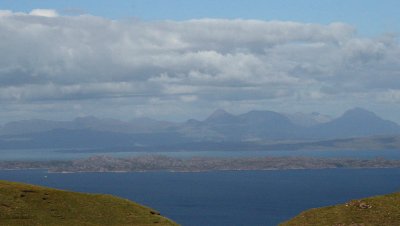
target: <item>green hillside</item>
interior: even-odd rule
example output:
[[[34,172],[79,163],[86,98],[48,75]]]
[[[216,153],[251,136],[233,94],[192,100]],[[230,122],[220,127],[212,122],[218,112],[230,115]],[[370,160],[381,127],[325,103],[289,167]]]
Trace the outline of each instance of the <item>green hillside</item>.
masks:
[[[127,200],[108,195],[77,193],[18,183],[4,181],[0,181],[0,225],[9,226],[41,226],[45,225],[52,226],[68,226],[72,225],[81,226],[93,226],[97,225],[118,226],[126,225],[141,226],[148,226],[152,225],[167,226],[178,225],[159,215],[158,212]]]
[[[321,208],[312,209],[304,212],[287,222],[281,224],[281,226],[396,226],[400,225],[400,193],[394,193],[388,195],[371,197],[360,200],[353,200],[347,203],[339,205]]]

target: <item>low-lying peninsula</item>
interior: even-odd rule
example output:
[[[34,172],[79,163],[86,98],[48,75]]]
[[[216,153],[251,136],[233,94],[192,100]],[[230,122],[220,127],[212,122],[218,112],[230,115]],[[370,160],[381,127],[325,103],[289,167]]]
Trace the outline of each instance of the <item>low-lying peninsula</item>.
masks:
[[[0,169],[46,169],[50,172],[129,172],[156,171],[190,172],[207,171],[236,170],[270,170],[293,169],[316,169],[339,168],[400,168],[400,160],[389,160],[381,158],[369,159],[314,158],[306,157],[253,157],[231,158],[215,158],[205,157],[179,158],[163,156],[143,156],[127,158],[117,158],[106,156],[96,156],[84,159],[60,161],[6,161],[0,162]]]

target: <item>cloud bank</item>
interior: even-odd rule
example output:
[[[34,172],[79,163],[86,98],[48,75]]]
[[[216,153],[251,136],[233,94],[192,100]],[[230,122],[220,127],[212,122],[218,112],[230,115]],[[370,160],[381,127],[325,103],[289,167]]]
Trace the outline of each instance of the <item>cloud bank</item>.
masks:
[[[345,107],[359,103],[400,104],[400,47],[396,36],[386,35],[376,38],[358,37],[355,27],[342,23],[332,23],[327,25],[280,21],[205,19],[182,21],[113,20],[89,15],[61,16],[54,10],[37,9],[27,13],[0,11],[0,100],[5,107],[1,114],[14,111],[23,112],[40,112],[44,105],[53,110],[73,114],[86,109],[87,114],[104,110],[108,114],[156,115],[163,114],[175,114],[183,116],[219,107],[241,109],[255,108],[262,109],[287,109],[291,106],[301,110],[321,106],[325,107],[341,102]],[[111,110],[107,106],[117,107]]]

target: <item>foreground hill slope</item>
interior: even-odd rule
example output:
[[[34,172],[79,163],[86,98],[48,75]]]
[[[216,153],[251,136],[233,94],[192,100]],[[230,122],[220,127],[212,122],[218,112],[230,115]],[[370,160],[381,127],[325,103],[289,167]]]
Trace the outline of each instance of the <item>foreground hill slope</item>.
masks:
[[[312,209],[304,212],[287,222],[281,224],[281,226],[310,226],[319,225],[342,226],[389,226],[400,225],[400,193],[394,193],[388,195],[372,197],[360,200],[353,200],[345,204],[321,208]]]
[[[51,226],[76,225],[88,226],[107,225],[119,225],[148,226],[153,225],[172,226],[177,224],[159,215],[156,211],[129,201],[109,195],[89,194],[77,193],[18,183],[4,181],[0,181],[0,225],[17,226],[32,225],[47,225]]]

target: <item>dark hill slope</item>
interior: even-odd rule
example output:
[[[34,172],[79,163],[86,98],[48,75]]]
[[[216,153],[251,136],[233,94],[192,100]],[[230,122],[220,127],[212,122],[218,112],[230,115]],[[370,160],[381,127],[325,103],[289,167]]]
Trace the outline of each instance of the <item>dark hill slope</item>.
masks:
[[[89,226],[98,226],[102,225],[115,226],[125,225],[142,226],[158,225],[167,226],[177,225],[169,220],[161,216],[155,211],[127,200],[108,195],[77,193],[18,183],[0,181],[0,225],[17,226],[34,226],[38,225],[57,226],[72,225]]]
[[[394,193],[388,195],[372,197],[360,200],[354,200],[344,204],[328,207],[313,209],[304,212],[287,222],[281,224],[281,226],[308,226],[315,225],[350,226],[389,226],[400,225],[400,193]]]

